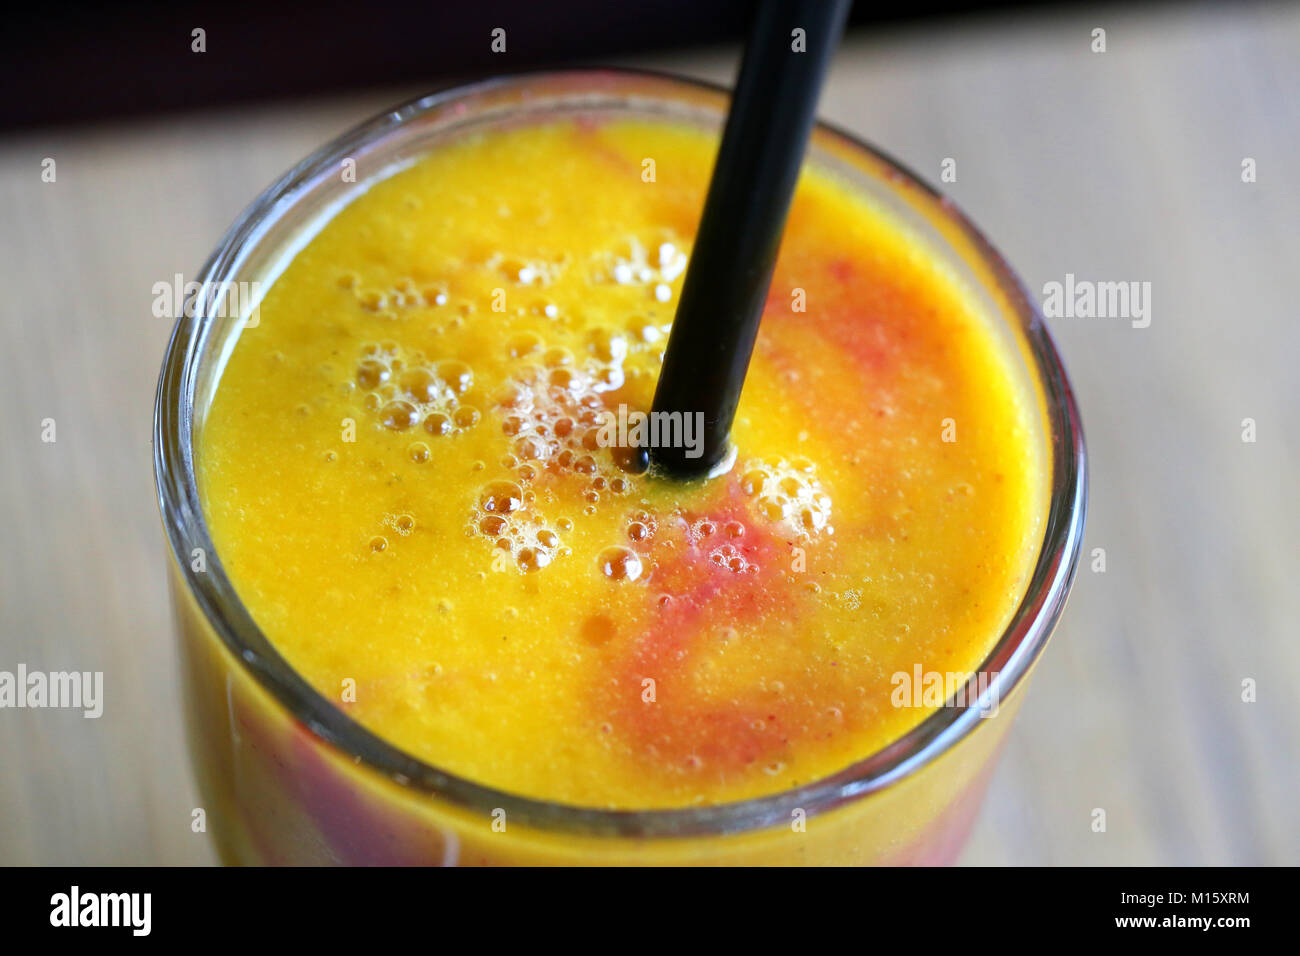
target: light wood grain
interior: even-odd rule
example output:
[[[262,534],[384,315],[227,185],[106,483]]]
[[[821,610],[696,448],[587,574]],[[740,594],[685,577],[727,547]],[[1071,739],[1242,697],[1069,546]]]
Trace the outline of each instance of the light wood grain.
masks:
[[[958,181],[944,186],[1036,289],[1071,272],[1084,279],[1152,282],[1152,326],[1140,330],[1113,319],[1052,322],[1083,407],[1093,474],[1086,549],[1105,548],[1107,572],[1082,571],[1069,609],[1035,677],[965,860],[971,863],[1300,863],[1300,602],[1296,487],[1300,408],[1295,264],[1300,260],[1300,9],[1235,5],[1214,9],[1161,7],[1152,12],[1000,19],[850,38],[834,68],[822,115],[871,140],[935,183],[944,157],[957,159]],[[0,141],[0,536],[0,668],[104,670],[107,710],[99,721],[56,711],[0,710],[0,863],[209,863],[207,838],[189,832],[196,799],[177,717],[180,706],[149,447],[152,393],[169,324],[150,315],[153,282],[196,270],[230,221],[265,184],[324,140],[412,91],[25,136]],[[642,60],[644,65],[729,81],[734,50]],[[1108,53],[1089,52],[1090,30],[1107,28]],[[1240,182],[1242,157],[1257,160],[1258,183]],[[41,183],[40,161],[57,159],[57,183]],[[1258,681],[1258,702],[1241,702],[1242,679]],[[57,442],[40,442],[43,418],[57,420]],[[1257,421],[1258,442],[1242,443],[1241,420]],[[1107,810],[1107,832],[1091,831],[1093,808]]]

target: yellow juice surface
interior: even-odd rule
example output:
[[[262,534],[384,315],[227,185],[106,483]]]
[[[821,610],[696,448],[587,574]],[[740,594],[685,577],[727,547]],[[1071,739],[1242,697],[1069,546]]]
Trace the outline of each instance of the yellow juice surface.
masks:
[[[286,659],[329,699],[382,737],[444,770],[517,794],[589,807],[656,808],[720,803],[784,790],[831,774],[886,745],[927,716],[897,675],[964,674],[979,668],[1021,598],[1042,537],[1047,494],[1034,399],[1018,385],[1013,356],[966,289],[883,212],[830,174],[805,170],[796,196],[732,437],[737,461],[724,475],[690,485],[624,470],[610,442],[609,413],[648,411],[717,145],[714,135],[663,121],[560,121],[470,133],[373,186],[325,225],[266,292],[258,323],[239,336],[198,440],[199,491],[218,554],[251,614]]]

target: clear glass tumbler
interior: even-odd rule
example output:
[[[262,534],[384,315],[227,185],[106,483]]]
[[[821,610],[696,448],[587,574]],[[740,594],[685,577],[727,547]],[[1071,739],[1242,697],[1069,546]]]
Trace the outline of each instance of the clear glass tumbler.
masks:
[[[554,804],[498,791],[417,760],[350,719],[296,674],[257,627],[232,587],[206,527],[196,481],[195,450],[226,356],[250,316],[247,309],[234,315],[209,296],[178,321],[164,359],[155,409],[155,471],[162,519],[171,550],[169,572],[181,647],[186,721],[209,828],[225,862],[289,864],[800,864],[944,863],[954,860],[967,836],[1026,679],[1063,609],[1080,553],[1086,501],[1085,455],[1079,413],[1056,350],[1037,308],[1009,266],[955,207],[880,152],[824,124],[815,130],[807,162],[829,168],[884,205],[978,294],[1012,347],[1028,394],[1037,396],[1039,439],[1049,466],[1050,497],[1044,537],[1024,599],[959,705],[950,702],[892,744],[828,778],[771,796],[702,808],[644,811],[611,811]],[[233,224],[197,279],[204,289],[247,281],[269,286],[289,260],[329,217],[368,186],[467,130],[573,116],[658,116],[720,130],[727,106],[726,90],[642,71],[551,72],[496,79],[431,95],[385,113],[316,151],[263,193]],[[345,157],[356,161],[357,182],[345,182],[338,172]],[[980,716],[987,694],[997,695],[997,716]]]

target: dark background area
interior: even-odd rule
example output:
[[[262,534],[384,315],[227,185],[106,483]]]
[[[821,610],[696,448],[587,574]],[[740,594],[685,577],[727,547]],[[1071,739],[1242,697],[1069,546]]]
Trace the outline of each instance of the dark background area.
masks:
[[[19,129],[419,82],[440,83],[561,63],[593,64],[626,54],[706,46],[740,38],[749,20],[752,0],[461,0],[427,3],[282,0],[208,2],[123,1],[9,5],[0,35],[0,69],[7,78],[0,102],[0,130]],[[930,0],[893,4],[858,0],[853,11],[850,29],[1069,5],[1030,0]],[[489,34],[498,25],[507,31],[507,54],[492,53]],[[206,53],[191,52],[193,29],[206,30]]]

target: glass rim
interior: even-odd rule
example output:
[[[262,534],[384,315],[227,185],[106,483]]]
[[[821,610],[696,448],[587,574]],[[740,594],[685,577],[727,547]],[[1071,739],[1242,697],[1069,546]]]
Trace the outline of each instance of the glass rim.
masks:
[[[155,401],[153,456],[159,506],[173,561],[183,570],[193,547],[208,555],[205,573],[183,573],[189,593],[210,626],[249,674],[287,713],[325,743],[400,786],[486,815],[499,808],[527,827],[592,836],[669,837],[733,834],[788,824],[792,809],[801,808],[810,816],[827,812],[898,783],[955,746],[979,725],[983,699],[1007,700],[1044,648],[1065,605],[1081,553],[1087,494],[1086,457],[1080,413],[1061,361],[1038,306],[1001,255],[953,203],[891,157],[831,123],[818,122],[814,135],[851,154],[863,154],[889,171],[891,184],[914,189],[969,241],[1019,321],[1034,377],[1046,407],[1050,472],[1049,506],[1039,553],[1020,602],[996,644],[957,695],[893,742],[829,776],[777,793],[701,807],[632,810],[580,806],[518,795],[453,774],[411,755],[348,716],[312,687],[278,652],[250,616],[225,573],[203,517],[194,467],[193,402],[201,347],[213,326],[211,311],[178,317],[165,353]],[[650,100],[670,92],[713,97],[723,117],[731,92],[724,86],[656,71],[603,68],[516,72],[442,89],[381,113],[315,150],[262,192],[236,219],[200,272],[201,288],[218,281],[237,261],[239,251],[257,239],[325,169],[336,175],[340,160],[403,123],[485,93],[540,82],[628,94],[637,84],[654,86]]]

